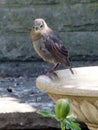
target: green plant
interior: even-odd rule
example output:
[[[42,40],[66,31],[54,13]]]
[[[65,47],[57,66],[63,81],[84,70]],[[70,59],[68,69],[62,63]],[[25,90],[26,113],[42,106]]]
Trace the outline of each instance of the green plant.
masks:
[[[81,130],[81,128],[80,128],[78,123],[75,122],[75,117],[72,115],[68,115],[70,110],[70,103],[68,99],[59,99],[56,103],[55,107],[55,111],[53,112],[52,112],[48,110],[38,110],[37,113],[45,117],[50,117],[55,119],[60,122],[61,128],[61,130],[65,130],[66,127],[66,129],[77,130]]]

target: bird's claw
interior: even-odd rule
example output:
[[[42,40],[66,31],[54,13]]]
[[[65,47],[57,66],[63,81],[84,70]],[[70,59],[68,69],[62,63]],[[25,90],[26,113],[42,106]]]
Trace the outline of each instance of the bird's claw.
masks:
[[[54,72],[47,72],[45,75],[52,79],[55,79],[53,78],[57,79],[58,77],[57,73],[53,71]]]

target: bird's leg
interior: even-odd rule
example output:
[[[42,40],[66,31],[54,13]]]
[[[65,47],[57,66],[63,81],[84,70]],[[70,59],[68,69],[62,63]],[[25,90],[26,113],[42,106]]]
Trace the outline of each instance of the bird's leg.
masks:
[[[74,74],[74,73],[71,67],[69,65],[68,69],[69,68],[72,74]]]
[[[73,75],[74,73],[71,67],[70,62],[67,56],[66,60],[66,64],[69,69],[70,70]]]
[[[59,63],[56,64],[45,74],[48,75],[51,73],[54,73],[55,75],[57,74],[53,71],[58,67]]]

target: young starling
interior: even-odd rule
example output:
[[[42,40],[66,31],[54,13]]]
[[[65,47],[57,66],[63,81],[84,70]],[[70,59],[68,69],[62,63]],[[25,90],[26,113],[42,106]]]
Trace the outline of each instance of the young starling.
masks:
[[[62,42],[62,41],[58,35],[56,35],[54,31],[48,27],[48,26],[44,20],[40,18],[34,20],[32,30],[30,34],[33,41],[33,45],[35,50],[38,54],[43,60],[54,64],[53,68],[49,71],[46,73],[48,74],[52,72],[56,69],[59,64],[61,64],[65,66],[65,67],[67,66],[70,70],[73,75],[73,71],[70,65],[69,59],[69,55],[68,51],[64,46]]]

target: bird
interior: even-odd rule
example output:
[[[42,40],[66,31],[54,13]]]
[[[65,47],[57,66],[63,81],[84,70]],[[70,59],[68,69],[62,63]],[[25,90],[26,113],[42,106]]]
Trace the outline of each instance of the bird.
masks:
[[[48,26],[44,19],[40,18],[38,18],[33,21],[33,24],[30,34],[32,40],[33,46],[38,55],[45,61],[49,62],[53,64],[53,67],[45,74],[47,75],[54,72],[55,70],[60,64],[66,67],[68,67],[72,74],[74,74],[74,73],[71,67],[69,57],[69,53],[67,49],[63,44],[63,42],[59,36],[49,27]]]

